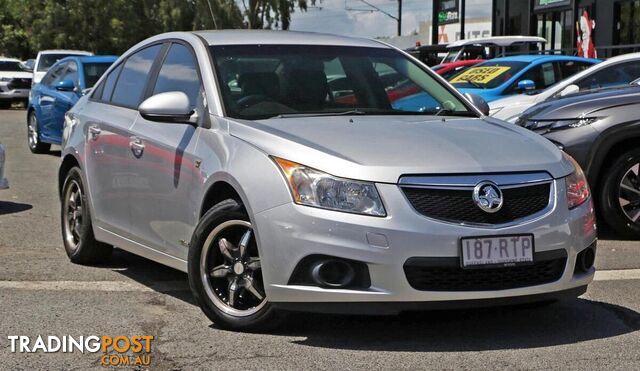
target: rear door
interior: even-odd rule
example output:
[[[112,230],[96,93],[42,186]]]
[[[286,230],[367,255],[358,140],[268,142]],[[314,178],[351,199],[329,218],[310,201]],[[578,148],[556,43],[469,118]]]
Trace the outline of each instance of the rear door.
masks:
[[[85,153],[87,165],[88,180],[96,226],[125,237],[130,237],[129,193],[133,191],[149,191],[151,185],[131,172],[131,162],[134,158],[130,148],[130,129],[138,114],[137,108],[143,96],[154,61],[162,48],[162,43],[144,48],[133,54],[114,68],[92,94],[90,102],[80,114],[86,115],[87,126]]]
[[[197,138],[200,132],[197,125],[156,122],[146,120],[139,115],[131,131],[132,136],[131,140],[139,145],[139,151],[134,161],[133,172],[137,178],[150,185],[149,188],[132,190],[130,200],[133,235],[146,245],[160,250],[172,256],[187,260],[187,249],[184,245],[184,241],[189,241],[197,221],[198,199],[203,183],[195,154]],[[170,47],[159,68],[155,82],[150,87],[148,96],[165,92],[176,91],[184,92],[188,96],[192,107],[200,119],[205,119],[204,94],[195,56],[190,45],[174,42]]]

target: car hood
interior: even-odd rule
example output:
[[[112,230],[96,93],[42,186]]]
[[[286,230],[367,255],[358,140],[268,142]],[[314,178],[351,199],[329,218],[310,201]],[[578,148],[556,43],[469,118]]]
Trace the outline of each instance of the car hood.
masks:
[[[570,119],[598,114],[598,111],[616,106],[622,106],[630,104],[637,104],[640,100],[640,87],[626,87],[622,88],[608,89],[597,92],[582,94],[576,94],[546,101],[532,107],[524,112],[520,117],[523,120],[547,120]]]
[[[0,71],[0,78],[27,78],[31,79],[32,78],[32,74],[31,72],[11,71]]]
[[[546,171],[556,178],[566,176],[573,170],[573,166],[563,158],[560,151],[546,139],[520,127],[493,119],[421,116],[371,116],[339,117],[326,117],[285,118],[254,121],[229,121],[229,131],[231,135],[250,143],[270,155],[288,159],[341,177],[387,183],[397,183],[400,176],[408,174],[453,174]]]
[[[538,95],[516,94],[518,95],[509,96],[492,101],[489,105],[491,109],[495,109],[499,108],[508,107],[513,105],[532,104],[537,100]]]

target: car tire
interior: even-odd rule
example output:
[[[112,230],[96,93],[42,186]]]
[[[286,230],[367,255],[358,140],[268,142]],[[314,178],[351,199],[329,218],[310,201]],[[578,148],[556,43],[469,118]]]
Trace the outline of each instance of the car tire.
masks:
[[[636,238],[640,237],[640,149],[634,149],[628,151],[617,157],[603,174],[601,190],[598,195],[600,217],[613,229],[622,236]]]
[[[61,227],[64,247],[69,259],[73,262],[79,264],[97,264],[102,263],[109,259],[113,250],[112,246],[98,241],[95,239],[92,226],[90,209],[88,200],[79,167],[73,167],[68,173],[65,180],[62,191],[61,210]]]
[[[28,114],[27,131],[27,143],[29,148],[32,153],[39,154],[45,153],[49,152],[51,144],[41,142],[40,137],[37,118],[34,111]]]
[[[190,243],[188,258],[188,273],[191,290],[202,311],[219,327],[237,331],[262,332],[272,329],[279,325],[283,318],[283,313],[274,309],[267,299],[262,281],[258,250],[250,220],[242,204],[234,199],[227,199],[217,204],[205,213],[196,228]],[[248,233],[249,237],[243,249],[241,245]],[[244,281],[247,277],[251,281],[249,285]],[[258,263],[255,267],[256,256]],[[242,268],[237,264],[243,264]],[[255,265],[250,269],[251,264]]]

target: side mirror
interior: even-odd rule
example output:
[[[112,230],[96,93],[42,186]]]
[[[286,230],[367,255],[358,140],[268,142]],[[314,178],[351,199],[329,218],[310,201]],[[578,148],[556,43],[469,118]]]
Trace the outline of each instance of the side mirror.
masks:
[[[518,82],[517,86],[518,90],[522,91],[526,91],[533,90],[536,88],[534,81],[530,80],[522,80]]]
[[[75,88],[75,83],[71,80],[63,80],[59,82],[55,85],[55,89],[61,91],[74,91],[76,87]]]
[[[195,123],[196,119],[188,97],[185,93],[176,91],[160,93],[148,98],[139,105],[138,110],[141,116],[147,120],[152,121],[175,123]]]
[[[486,101],[480,96],[475,94],[469,93],[465,93],[464,95],[477,109],[481,111],[483,115],[488,116],[490,111],[490,108]]]
[[[572,84],[567,86],[559,93],[559,96],[562,96],[561,97],[579,92],[580,90],[579,86],[575,85],[576,84]]]

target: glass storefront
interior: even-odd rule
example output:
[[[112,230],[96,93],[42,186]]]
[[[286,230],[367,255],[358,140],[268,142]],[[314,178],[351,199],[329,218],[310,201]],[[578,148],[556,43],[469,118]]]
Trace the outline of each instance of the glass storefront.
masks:
[[[629,45],[629,48],[622,48],[618,50],[619,54],[632,52],[638,49],[632,45],[640,44],[640,0],[627,0],[625,1],[616,1],[614,5],[614,25],[616,29],[614,33],[614,45]]]

